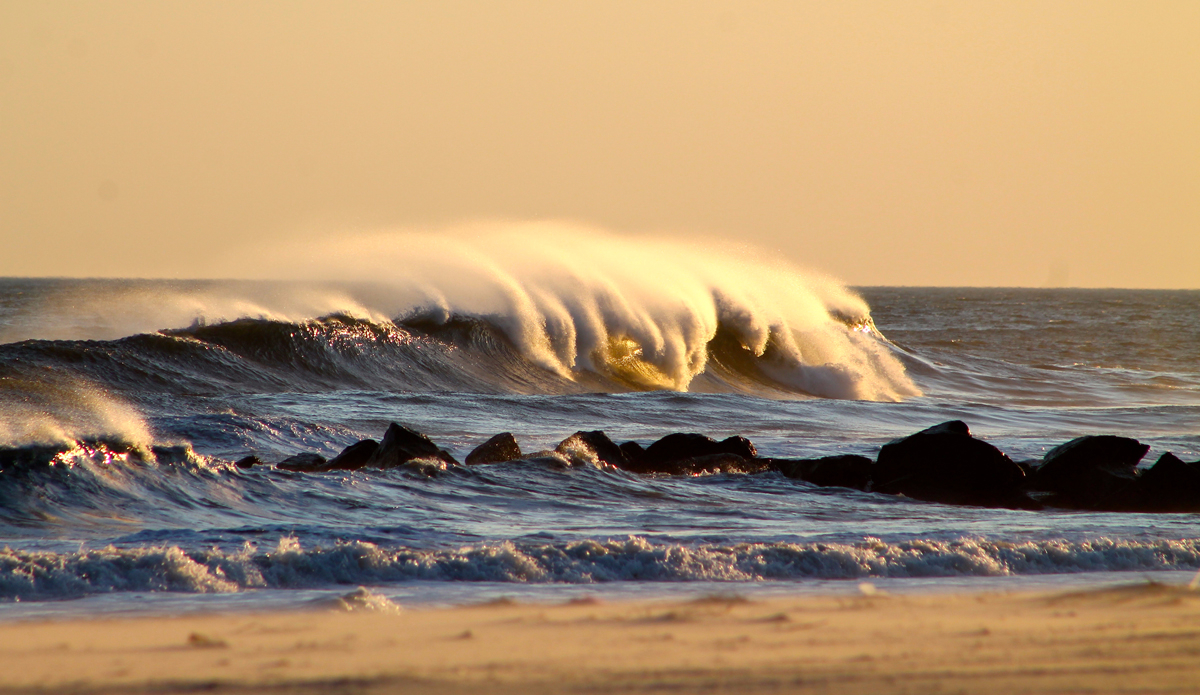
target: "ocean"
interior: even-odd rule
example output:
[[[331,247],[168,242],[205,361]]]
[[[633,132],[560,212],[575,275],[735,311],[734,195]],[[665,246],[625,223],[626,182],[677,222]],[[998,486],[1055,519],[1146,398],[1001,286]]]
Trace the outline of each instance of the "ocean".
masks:
[[[487,266],[490,274],[391,279],[159,280],[0,279],[0,618],[301,607],[364,587],[395,603],[426,605],[516,599],[859,591],[864,581],[883,591],[1009,589],[1151,579],[1185,582],[1200,569],[1200,514],[1000,509],[946,505],[836,487],[819,487],[778,474],[642,475],[551,452],[576,430],[603,430],[613,441],[648,444],[672,432],[748,437],[762,456],[785,458],[877,453],[884,443],[947,420],[960,420],[1015,460],[1035,460],[1056,445],[1085,434],[1119,434],[1150,445],[1143,467],[1168,450],[1188,462],[1200,458],[1200,291],[848,287],[777,264],[761,266],[713,253],[646,275],[645,265],[608,271],[603,253],[569,269],[548,257],[535,264]],[[410,465],[390,469],[313,473],[279,470],[268,465],[304,451],[330,458],[357,440],[380,437],[392,421],[425,434],[459,461],[496,432],[513,432],[526,459],[487,465]],[[250,454],[268,463],[247,468],[233,465]]]

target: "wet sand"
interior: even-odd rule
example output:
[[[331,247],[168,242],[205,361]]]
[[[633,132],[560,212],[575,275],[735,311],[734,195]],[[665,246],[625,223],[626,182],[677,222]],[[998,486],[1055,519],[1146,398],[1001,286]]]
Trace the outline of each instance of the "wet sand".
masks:
[[[973,593],[777,598],[749,601],[731,596],[684,602],[577,602],[558,605],[497,603],[472,607],[412,609],[392,613],[324,610],[246,614],[0,623],[0,680],[5,691],[96,693],[172,692],[383,693],[614,693],[618,692],[793,693],[1015,693],[1200,693],[1200,590],[1144,583],[1069,593]]]

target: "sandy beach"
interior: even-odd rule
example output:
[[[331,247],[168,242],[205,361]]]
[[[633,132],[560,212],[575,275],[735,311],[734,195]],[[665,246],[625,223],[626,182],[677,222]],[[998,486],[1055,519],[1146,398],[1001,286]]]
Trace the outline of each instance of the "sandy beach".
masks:
[[[503,602],[451,608],[293,612],[10,623],[0,625],[0,671],[5,692],[147,692],[218,691],[326,692],[501,693],[611,692],[1068,693],[1200,693],[1200,590],[1144,583],[1067,593],[971,593],[896,595],[866,592],[858,596],[749,599],[721,595],[693,601],[609,602],[586,600],[554,605]]]

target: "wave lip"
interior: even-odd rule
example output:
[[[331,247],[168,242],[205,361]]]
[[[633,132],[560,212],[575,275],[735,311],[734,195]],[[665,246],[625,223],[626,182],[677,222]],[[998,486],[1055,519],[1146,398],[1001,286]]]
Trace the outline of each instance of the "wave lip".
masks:
[[[305,550],[295,538],[282,538],[276,547],[264,553],[248,545],[237,551],[208,550],[186,551],[178,547],[105,548],[68,553],[9,549],[0,550],[0,600],[48,600],[111,592],[164,591],[199,593],[233,592],[258,588],[311,588],[335,585],[375,585],[418,580],[583,584],[626,581],[735,581],[1026,575],[1110,571],[1192,570],[1200,568],[1200,539],[1141,541],[1100,539],[1078,542],[1057,540],[1011,543],[981,539],[919,540],[891,543],[870,537],[859,543],[753,543],[728,545],[656,543],[636,535],[625,539],[587,540],[555,544],[505,542],[439,550],[387,549],[361,540]]]

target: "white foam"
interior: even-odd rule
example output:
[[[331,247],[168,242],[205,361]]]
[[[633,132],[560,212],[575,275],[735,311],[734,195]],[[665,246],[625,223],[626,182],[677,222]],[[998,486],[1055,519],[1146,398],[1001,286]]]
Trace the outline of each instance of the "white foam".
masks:
[[[401,608],[385,596],[360,586],[355,590],[342,595],[326,599],[320,599],[315,602],[315,606],[342,612],[367,612],[389,614],[397,614],[401,612]]]
[[[448,550],[419,550],[386,548],[359,541],[306,549],[294,538],[283,538],[276,547],[264,553],[249,546],[233,553],[214,549],[185,551],[177,547],[107,548],[69,553],[5,549],[0,552],[0,598],[11,600],[47,599],[122,591],[230,592],[253,588],[309,588],[336,585],[383,584],[411,581],[476,581],[530,583],[590,583],[624,581],[730,581],[994,576],[1126,571],[1180,571],[1200,568],[1200,539],[1141,541],[1098,539],[1086,541],[1052,540],[1011,543],[981,539],[919,540],[891,543],[869,537],[858,543],[771,543],[724,545],[655,543],[639,536],[613,540],[587,540],[561,544],[493,543]]]

